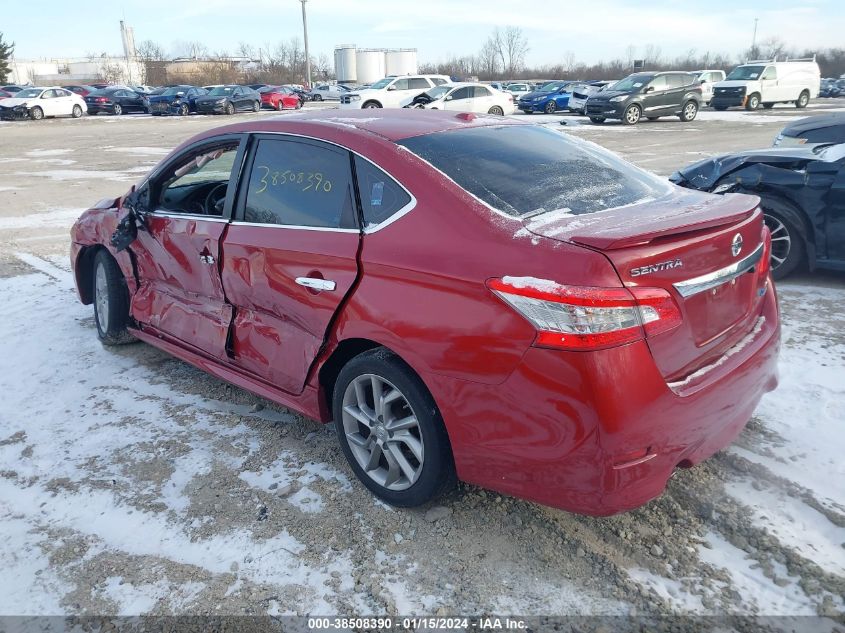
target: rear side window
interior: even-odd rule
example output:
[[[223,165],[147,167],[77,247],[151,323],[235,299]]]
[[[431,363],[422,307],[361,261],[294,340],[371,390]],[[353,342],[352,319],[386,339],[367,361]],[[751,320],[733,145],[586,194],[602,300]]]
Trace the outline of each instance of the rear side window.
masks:
[[[383,222],[404,208],[411,202],[411,197],[402,187],[382,170],[366,160],[355,156],[355,167],[364,218],[366,228]]]
[[[574,215],[587,214],[666,195],[672,189],[668,182],[637,168],[598,146],[540,126],[530,125],[496,125],[449,131],[413,137],[398,142],[444,173],[461,187],[497,210],[518,217],[550,211],[566,210]],[[524,169],[514,165],[531,166]]]
[[[487,97],[491,96],[490,90],[485,87],[475,86],[473,90],[474,97],[479,98]]]
[[[686,74],[673,74],[666,76],[667,86],[670,89],[676,88],[680,88],[687,85],[692,83],[691,76]]]
[[[440,78],[433,78],[431,81],[433,82],[435,86],[442,85],[448,82],[447,81],[447,80]]]
[[[419,89],[426,90],[431,87],[431,86],[427,80],[423,78],[412,78],[409,80],[411,89]]]
[[[332,228],[356,228],[356,223],[351,191],[351,172],[348,152],[320,144],[293,140],[261,139],[258,143],[249,178],[243,214],[244,221],[253,223]]]

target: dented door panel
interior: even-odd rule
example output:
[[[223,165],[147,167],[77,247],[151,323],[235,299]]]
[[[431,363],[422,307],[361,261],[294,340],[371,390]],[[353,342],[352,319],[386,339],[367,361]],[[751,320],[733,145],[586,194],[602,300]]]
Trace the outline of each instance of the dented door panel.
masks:
[[[226,303],[219,271],[220,240],[226,226],[226,221],[188,216],[183,217],[153,213],[146,216],[146,229],[139,232],[131,247],[136,259],[140,288],[132,298],[131,313],[136,320],[154,327],[219,358],[226,358],[225,345],[232,314],[231,306]]]
[[[292,229],[280,226],[263,226],[234,222],[226,234],[222,278],[226,296],[236,308],[232,340],[234,362],[290,393],[301,393],[308,371],[322,345],[332,318],[357,277],[357,257],[360,235],[357,231],[319,231]],[[301,285],[302,278],[321,279],[335,283],[334,290],[319,290]]]

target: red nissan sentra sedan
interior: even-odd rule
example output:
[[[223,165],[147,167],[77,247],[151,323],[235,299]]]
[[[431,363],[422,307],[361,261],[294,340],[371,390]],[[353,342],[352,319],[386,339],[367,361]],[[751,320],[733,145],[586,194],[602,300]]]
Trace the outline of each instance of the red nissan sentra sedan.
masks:
[[[737,194],[718,196],[678,188],[629,164],[597,146],[541,126],[494,117],[418,110],[386,110],[376,113],[311,114],[237,124],[202,133],[181,145],[123,198],[106,200],[85,212],[73,228],[72,262],[81,301],[94,304],[98,335],[106,345],[141,339],[221,378],[323,422],[335,421],[341,446],[358,478],[375,494],[394,506],[420,505],[447,490],[457,479],[575,512],[604,515],[634,508],[660,495],[675,468],[694,465],[729,444],[747,422],[762,395],[776,386],[780,316],[769,272],[770,239],[756,198]]]

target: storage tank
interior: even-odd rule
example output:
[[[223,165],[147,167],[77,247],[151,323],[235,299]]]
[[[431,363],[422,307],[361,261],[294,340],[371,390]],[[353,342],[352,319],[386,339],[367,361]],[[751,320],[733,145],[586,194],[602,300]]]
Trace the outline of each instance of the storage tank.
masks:
[[[418,70],[417,59],[417,49],[388,49],[385,54],[386,64],[386,75],[402,75],[417,74]]]
[[[356,53],[356,66],[357,82],[360,84],[370,84],[386,76],[385,59],[385,49],[358,49]]]
[[[357,82],[357,78],[356,49],[355,45],[343,45],[335,47],[334,55],[335,71],[335,77],[339,83],[353,83]]]

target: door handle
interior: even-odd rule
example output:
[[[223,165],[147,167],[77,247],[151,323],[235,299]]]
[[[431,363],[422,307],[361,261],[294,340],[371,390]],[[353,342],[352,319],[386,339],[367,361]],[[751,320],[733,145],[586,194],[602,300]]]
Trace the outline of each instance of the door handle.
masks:
[[[298,277],[294,280],[298,285],[317,290],[323,290],[334,291],[336,288],[336,282],[319,278],[307,277]]]

